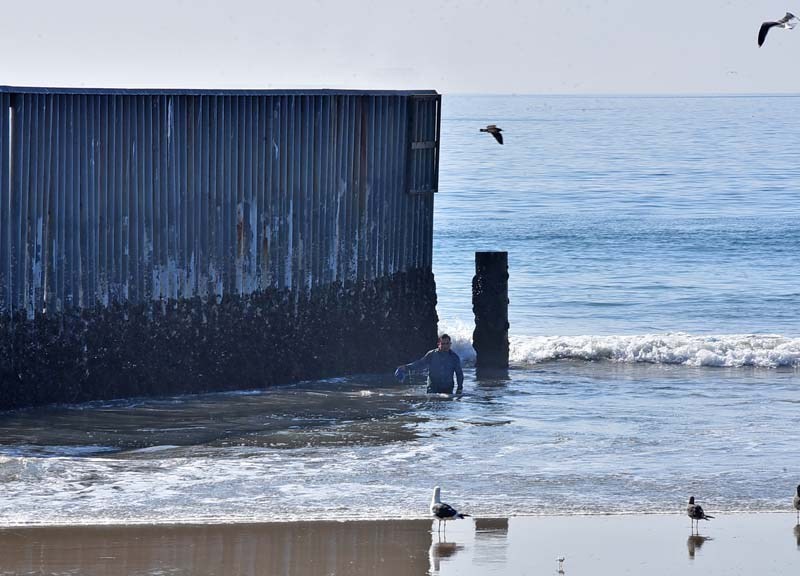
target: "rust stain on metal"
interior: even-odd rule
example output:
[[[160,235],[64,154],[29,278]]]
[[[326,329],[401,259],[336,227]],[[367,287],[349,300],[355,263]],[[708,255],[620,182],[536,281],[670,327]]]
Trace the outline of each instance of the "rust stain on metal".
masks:
[[[240,258],[244,256],[245,249],[244,232],[244,220],[243,211],[240,205],[237,210],[237,253]]]

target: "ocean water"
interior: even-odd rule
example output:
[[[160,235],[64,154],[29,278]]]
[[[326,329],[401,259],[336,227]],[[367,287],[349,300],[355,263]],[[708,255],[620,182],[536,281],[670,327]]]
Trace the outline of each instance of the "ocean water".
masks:
[[[465,394],[458,398],[427,396],[421,380],[399,385],[387,374],[356,376],[258,391],[41,408],[0,414],[0,523],[205,522],[325,518],[426,517],[432,486],[442,485],[443,499],[475,515],[680,512],[691,494],[712,512],[789,510],[800,475],[796,433],[800,417],[800,215],[795,178],[800,152],[800,97],[556,97],[444,96],[440,190],[436,198],[434,264],[439,300],[440,329],[451,333],[466,364]],[[475,250],[509,251],[511,367],[508,379],[477,380],[473,370],[471,282]],[[505,129],[503,147],[477,129],[491,122]]]
[[[441,320],[471,323],[470,285],[476,250],[509,251],[512,335],[523,336],[606,336],[684,333],[695,336],[746,334],[775,334],[791,338],[800,335],[800,287],[797,270],[800,263],[796,169],[800,136],[799,98],[481,97],[444,98],[440,194],[436,198],[434,265],[439,289]],[[502,147],[477,129],[490,122],[504,128],[505,143]]]

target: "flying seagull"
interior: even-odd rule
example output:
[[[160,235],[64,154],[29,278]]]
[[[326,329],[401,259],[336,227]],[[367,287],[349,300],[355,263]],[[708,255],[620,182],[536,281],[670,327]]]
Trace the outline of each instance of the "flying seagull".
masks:
[[[462,519],[469,516],[469,514],[460,513],[448,504],[440,502],[440,486],[435,486],[430,506],[431,513],[439,522],[438,526],[440,530],[442,521],[447,521],[457,519]]]
[[[800,485],[798,485],[796,491],[796,493],[793,498],[793,504],[794,508],[798,511],[797,514],[798,523],[800,526]]]
[[[694,522],[697,521],[699,531],[699,520],[709,520],[715,517],[707,515],[699,504],[695,504],[695,500],[694,496],[690,496],[687,508],[687,514],[692,520],[692,525],[694,529]]]
[[[497,127],[497,126],[493,124],[488,126],[485,128],[481,128],[479,132],[487,132],[491,134],[496,139],[498,143],[502,145],[503,143],[502,129]]]
[[[769,30],[773,27],[779,26],[785,29],[793,29],[798,23],[799,19],[788,11],[784,17],[777,21],[771,21],[763,22],[759,30],[758,39],[758,47],[762,46]]]

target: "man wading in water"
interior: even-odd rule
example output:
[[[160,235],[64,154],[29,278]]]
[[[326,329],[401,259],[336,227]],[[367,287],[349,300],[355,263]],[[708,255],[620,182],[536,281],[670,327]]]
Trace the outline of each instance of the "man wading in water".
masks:
[[[451,350],[451,339],[449,335],[443,333],[438,340],[438,348],[429,351],[420,360],[398,367],[398,371],[402,372],[406,370],[416,371],[424,369],[428,369],[427,388],[427,393],[436,393],[453,394],[453,375],[455,374],[457,381],[456,393],[462,393],[463,385],[463,374],[459,356]]]

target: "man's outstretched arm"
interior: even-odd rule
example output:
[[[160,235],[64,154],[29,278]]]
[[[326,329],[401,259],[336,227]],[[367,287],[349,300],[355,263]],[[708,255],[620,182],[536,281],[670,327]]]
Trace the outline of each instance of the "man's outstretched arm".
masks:
[[[414,371],[418,371],[424,369],[429,368],[430,364],[430,358],[433,351],[429,351],[421,358],[411,363],[403,365],[402,367],[408,370]]]

